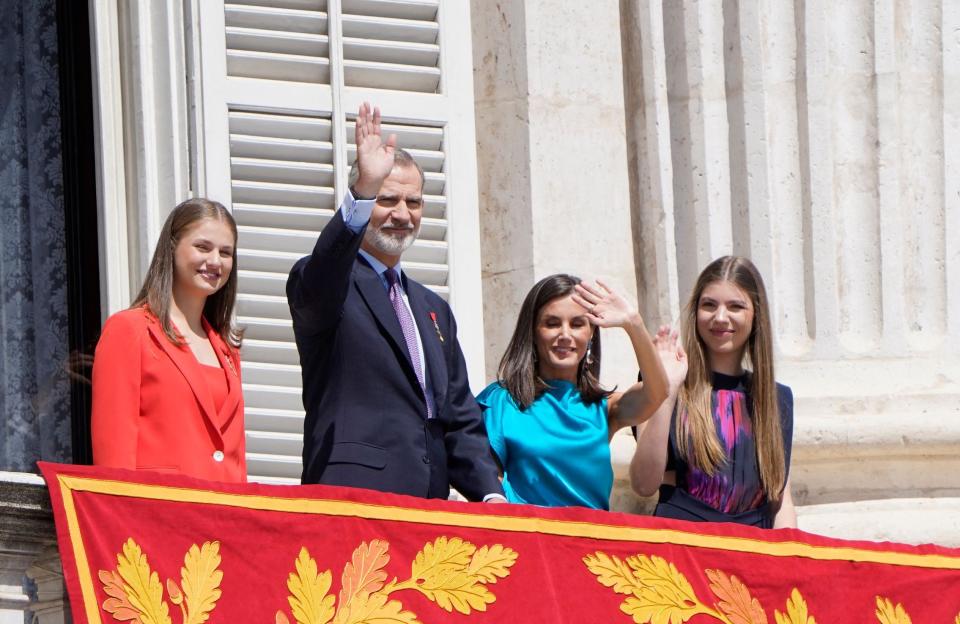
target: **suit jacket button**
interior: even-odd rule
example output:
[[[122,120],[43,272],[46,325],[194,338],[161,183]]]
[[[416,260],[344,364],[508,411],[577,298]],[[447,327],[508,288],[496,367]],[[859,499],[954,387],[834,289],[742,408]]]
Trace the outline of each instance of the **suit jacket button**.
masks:
[[[422,458],[422,461],[426,464],[430,464],[431,462],[430,457],[426,455],[425,454]]]
[[[215,462],[221,462],[223,461],[225,456],[222,450],[216,450],[213,454],[212,456]]]

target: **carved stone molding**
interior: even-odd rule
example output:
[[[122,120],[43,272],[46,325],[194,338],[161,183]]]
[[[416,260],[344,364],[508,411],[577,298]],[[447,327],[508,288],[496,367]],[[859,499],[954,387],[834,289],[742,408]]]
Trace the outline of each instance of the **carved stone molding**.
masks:
[[[23,624],[25,612],[32,614],[32,624],[62,624],[68,621],[62,572],[56,546],[56,538],[52,512],[46,487],[38,476],[32,474],[0,472],[0,624]]]

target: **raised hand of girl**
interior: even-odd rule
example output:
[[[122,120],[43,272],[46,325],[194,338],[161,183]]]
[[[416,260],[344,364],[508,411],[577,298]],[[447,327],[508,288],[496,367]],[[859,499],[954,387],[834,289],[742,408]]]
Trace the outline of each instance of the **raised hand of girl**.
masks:
[[[688,361],[686,353],[680,343],[677,330],[667,325],[662,325],[653,339],[653,343],[665,371],[671,391],[675,391],[684,382],[688,369]]]

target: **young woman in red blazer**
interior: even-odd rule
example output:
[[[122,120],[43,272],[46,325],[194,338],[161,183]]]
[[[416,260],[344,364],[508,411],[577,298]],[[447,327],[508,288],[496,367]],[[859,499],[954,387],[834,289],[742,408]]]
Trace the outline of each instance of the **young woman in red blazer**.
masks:
[[[93,373],[92,437],[95,465],[185,474],[208,480],[246,482],[244,422],[239,353],[241,334],[231,323],[237,288],[236,245],[237,225],[229,212],[220,203],[198,198],[182,202],[166,219],[143,286],[130,308],[108,317],[96,350]]]

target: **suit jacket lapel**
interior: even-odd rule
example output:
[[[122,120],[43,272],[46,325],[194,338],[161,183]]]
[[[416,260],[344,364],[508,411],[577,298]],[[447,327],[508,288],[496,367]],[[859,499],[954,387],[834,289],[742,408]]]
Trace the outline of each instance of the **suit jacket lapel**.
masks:
[[[199,362],[187,346],[180,347],[173,345],[160,328],[159,323],[153,322],[148,325],[148,330],[152,333],[156,341],[178,369],[192,390],[201,408],[201,412],[212,430],[219,432],[220,428],[211,393],[205,381]]]
[[[426,298],[425,287],[417,282],[408,279],[407,295],[420,336],[424,351],[424,359],[432,387],[434,398],[434,403],[438,412],[435,416],[440,416],[439,411],[445,403],[448,383],[448,374],[442,346],[439,339],[436,326],[429,313],[437,311],[430,308]]]
[[[355,283],[361,295],[377,321],[385,330],[395,345],[405,356],[408,372],[416,381],[416,376],[400,323],[394,310],[387,291],[375,270],[359,257],[355,267]]]
[[[228,393],[215,420],[222,434],[226,430],[237,414],[237,407],[242,396],[242,389],[240,381],[238,364],[233,357],[233,353],[211,326],[203,318],[203,324],[221,367],[225,374],[228,386]]]

